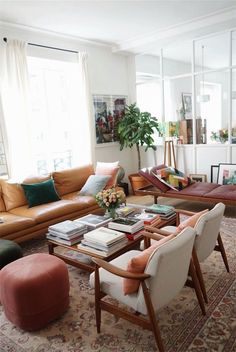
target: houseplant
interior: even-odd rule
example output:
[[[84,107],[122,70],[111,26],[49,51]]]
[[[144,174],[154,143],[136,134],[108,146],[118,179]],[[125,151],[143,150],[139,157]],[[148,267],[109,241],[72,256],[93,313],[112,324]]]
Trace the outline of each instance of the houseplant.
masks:
[[[118,124],[118,135],[120,146],[120,150],[126,147],[132,148],[134,146],[136,147],[138,158],[138,170],[142,169],[141,168],[141,162],[140,147],[145,145],[145,152],[149,148],[156,150],[154,143],[153,135],[155,131],[161,134],[160,126],[156,118],[152,116],[149,112],[141,112],[135,103],[125,107],[125,111],[123,116]],[[139,182],[144,179],[137,174],[133,175],[129,175],[129,179],[131,183],[131,186],[135,194],[135,189],[142,187],[142,182]],[[135,178],[139,185],[135,186],[133,182],[131,178]],[[144,186],[147,182],[145,180]]]

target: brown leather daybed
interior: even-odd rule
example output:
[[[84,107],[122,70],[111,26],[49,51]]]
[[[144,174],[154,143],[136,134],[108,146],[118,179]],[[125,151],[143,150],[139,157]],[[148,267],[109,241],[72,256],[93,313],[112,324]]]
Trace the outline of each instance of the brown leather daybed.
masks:
[[[147,186],[136,191],[136,194],[141,195],[152,195],[154,198],[154,202],[157,203],[158,197],[164,197],[181,199],[186,200],[203,202],[212,203],[217,204],[215,203],[221,202],[227,205],[236,205],[236,185],[221,185],[216,183],[200,182],[195,182],[191,184],[185,188],[179,191],[173,190],[167,185],[163,183],[157,178],[153,174],[157,170],[163,167],[165,165],[161,165],[156,167],[143,169],[139,171],[139,174],[149,181],[150,185]]]

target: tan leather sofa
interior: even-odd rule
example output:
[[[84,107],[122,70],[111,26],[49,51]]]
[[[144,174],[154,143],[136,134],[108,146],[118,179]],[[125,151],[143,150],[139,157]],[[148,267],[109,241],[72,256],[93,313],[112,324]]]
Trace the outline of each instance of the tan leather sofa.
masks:
[[[27,202],[23,189],[20,184],[0,180],[0,216],[4,222],[0,224],[0,238],[3,239],[13,240],[19,243],[39,236],[45,234],[49,225],[68,219],[74,219],[90,213],[96,212],[99,208],[93,196],[80,196],[78,193],[83,186],[90,175],[94,174],[94,170],[92,165],[79,167],[61,171],[57,171],[45,176],[27,178],[22,182],[30,184],[44,181],[52,177],[58,194],[61,200],[50,203],[39,205],[29,208]]]

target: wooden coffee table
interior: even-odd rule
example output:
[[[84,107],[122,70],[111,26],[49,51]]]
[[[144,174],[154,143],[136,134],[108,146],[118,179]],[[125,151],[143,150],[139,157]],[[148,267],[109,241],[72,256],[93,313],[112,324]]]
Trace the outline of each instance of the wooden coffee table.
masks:
[[[56,256],[61,259],[66,263],[75,267],[91,272],[93,272],[95,268],[95,265],[91,259],[93,257],[102,259],[106,261],[110,261],[124,253],[130,250],[139,248],[140,243],[144,238],[143,234],[141,236],[133,240],[128,240],[127,244],[123,245],[125,246],[110,255],[105,257],[94,253],[89,251],[89,249],[85,250],[86,249],[77,248],[77,244],[71,246],[56,242],[52,240],[48,240],[48,246],[49,254]],[[161,220],[156,226],[156,228],[161,228],[168,225],[174,225],[176,222],[176,217],[169,220]],[[73,258],[66,256],[66,250],[81,254],[81,258]],[[57,250],[63,250],[63,253]],[[85,260],[81,260],[84,258]]]

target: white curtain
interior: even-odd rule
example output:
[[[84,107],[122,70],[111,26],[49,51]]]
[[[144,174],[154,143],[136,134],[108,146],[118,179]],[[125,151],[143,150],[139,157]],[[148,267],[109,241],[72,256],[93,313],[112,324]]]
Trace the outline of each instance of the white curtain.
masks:
[[[1,88],[0,92],[1,96],[3,121],[5,136],[7,140],[8,171],[11,178],[20,179],[29,174],[34,172],[32,159],[29,129],[30,125],[29,114],[29,91],[26,50],[27,44],[24,42],[17,40],[8,40],[5,46],[3,54],[3,59],[1,77]]]
[[[76,135],[73,140],[76,140],[76,144],[75,148],[77,152],[75,157],[76,161],[79,165],[83,165],[94,162],[95,133],[94,126],[92,101],[92,97],[90,89],[90,85],[88,67],[88,55],[84,52],[80,52],[78,55],[79,86],[79,115],[77,120],[77,124],[74,128]]]

